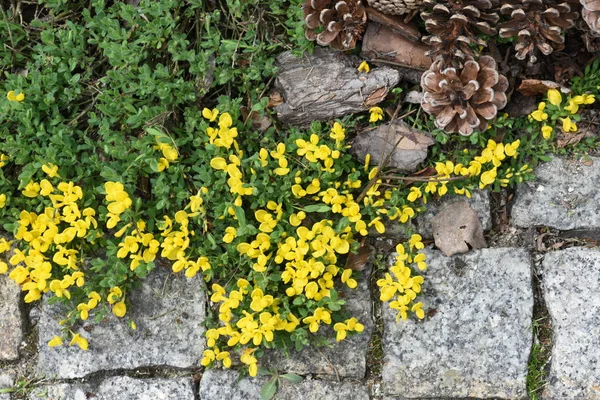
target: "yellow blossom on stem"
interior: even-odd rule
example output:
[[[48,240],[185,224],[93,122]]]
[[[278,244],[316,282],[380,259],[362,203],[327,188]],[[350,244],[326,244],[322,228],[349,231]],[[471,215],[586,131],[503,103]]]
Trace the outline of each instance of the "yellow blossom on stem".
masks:
[[[20,102],[24,100],[25,96],[23,92],[22,92],[17,95],[14,90],[12,90],[8,92],[6,96],[9,101]]]
[[[546,104],[545,102],[540,102],[538,106],[538,109],[534,111],[530,114],[530,117],[535,120],[540,122],[548,119],[548,114],[544,112],[544,111]]]
[[[562,118],[563,125],[562,123],[562,128],[566,133],[573,132],[577,131],[577,127],[575,123],[568,117],[567,117],[563,119]]]
[[[49,348],[50,347],[53,347],[62,346],[63,342],[62,338],[58,336],[54,336],[48,343]]]
[[[50,163],[42,165],[42,171],[47,174],[50,178],[53,178],[57,176],[58,174],[58,166]]]
[[[542,126],[541,130],[543,138],[547,140],[548,139],[551,137],[553,130],[553,128],[552,127],[548,125],[543,125],[545,126]]]
[[[369,109],[370,115],[369,122],[373,123],[378,121],[383,120],[383,110],[379,107],[373,107]]]
[[[555,106],[559,106],[560,105],[562,101],[562,97],[559,91],[555,89],[552,89],[548,90],[547,95],[548,100],[551,104]]]
[[[74,334],[72,340],[71,339],[70,345],[74,345],[75,344],[81,348],[83,350],[88,350],[88,341],[84,338],[82,337],[78,334]]]

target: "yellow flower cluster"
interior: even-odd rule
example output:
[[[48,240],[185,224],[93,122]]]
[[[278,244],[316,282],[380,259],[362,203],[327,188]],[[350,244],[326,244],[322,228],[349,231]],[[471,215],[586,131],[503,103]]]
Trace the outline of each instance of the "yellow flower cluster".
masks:
[[[396,319],[407,320],[409,310],[414,313],[420,319],[424,319],[423,302],[414,303],[413,301],[421,291],[421,286],[424,281],[423,277],[418,275],[413,275],[413,271],[408,265],[415,264],[418,269],[422,271],[426,269],[426,258],[425,254],[421,253],[414,254],[414,250],[422,249],[424,246],[420,235],[412,235],[408,243],[408,252],[403,243],[396,245],[397,256],[395,262],[390,268],[391,273],[386,273],[384,278],[378,280],[377,284],[380,288],[380,300],[384,302],[389,302],[390,308],[398,311]]]
[[[127,193],[124,189],[124,185],[119,182],[106,182],[104,186],[106,193],[105,199],[109,203],[107,207],[109,211],[107,215],[108,219],[106,223],[107,228],[112,229],[121,221],[120,215],[132,206],[132,201]]]
[[[163,156],[159,159],[158,164],[158,171],[160,172],[170,167],[170,163],[176,161],[178,157],[178,151],[173,147],[169,144],[162,141],[167,139],[166,138],[156,137],[157,145],[154,146],[154,149],[161,151]]]
[[[336,341],[341,341],[345,339],[348,331],[362,332],[364,329],[364,325],[358,322],[358,321],[355,317],[351,317],[353,318],[348,319],[342,323],[336,323],[334,326],[334,331],[336,331]]]
[[[117,253],[117,258],[125,258],[129,257],[131,259],[130,268],[133,272],[142,262],[147,263],[154,261],[159,251],[160,241],[156,240],[153,234],[145,231],[146,227],[146,222],[139,220],[136,225],[136,228],[129,232],[118,245],[119,249]],[[126,231],[133,225],[130,222],[115,233],[115,237],[120,237],[124,235]]]
[[[589,94],[570,96],[566,99],[566,105],[563,105],[563,98],[559,90],[551,89],[547,91],[547,100],[553,107],[546,108],[547,103],[543,101],[539,103],[538,108],[529,115],[529,119],[543,123],[541,129],[542,135],[544,139],[549,139],[553,132],[553,127],[547,123],[550,116],[548,113],[549,112],[553,115],[552,121],[558,120],[562,122],[562,130],[567,133],[577,131],[577,126],[571,117],[577,114],[581,105],[587,105],[595,103],[595,95]]]
[[[235,139],[238,135],[237,127],[232,128],[233,122],[231,115],[228,113],[224,113],[219,115],[219,111],[216,109],[210,110],[205,108],[202,113],[205,118],[211,122],[216,121],[217,117],[219,118],[218,125],[218,129],[211,127],[207,128],[207,133],[209,137],[209,143],[216,145],[218,147],[222,147],[228,149],[233,145],[238,149],[238,145]]]

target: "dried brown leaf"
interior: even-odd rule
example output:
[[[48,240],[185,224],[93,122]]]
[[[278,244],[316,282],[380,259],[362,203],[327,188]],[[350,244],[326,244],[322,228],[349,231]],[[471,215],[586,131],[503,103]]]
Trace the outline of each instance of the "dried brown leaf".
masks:
[[[363,271],[371,255],[372,251],[371,247],[370,247],[367,242],[365,237],[361,242],[358,250],[356,254],[352,253],[349,254],[346,261],[345,268],[349,268],[356,271]]]

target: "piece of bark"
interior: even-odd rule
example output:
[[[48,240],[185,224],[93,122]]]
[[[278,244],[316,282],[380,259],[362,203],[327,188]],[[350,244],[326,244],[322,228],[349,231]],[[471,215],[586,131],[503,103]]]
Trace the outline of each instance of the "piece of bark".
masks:
[[[382,25],[386,26],[396,33],[397,33],[414,42],[420,42],[422,36],[414,22],[404,23],[404,16],[389,15],[370,7],[366,7],[368,19]]]
[[[368,73],[362,73],[357,70],[358,60],[350,57],[341,52],[337,52],[324,48],[316,48],[313,54],[296,57],[290,52],[281,53],[276,59],[280,68],[275,84],[276,89],[283,97],[285,102],[275,107],[278,117],[282,122],[293,125],[305,126],[316,120],[323,121],[341,117],[348,114],[367,111],[371,107],[384,99],[389,91],[399,82],[400,74],[392,68],[386,67],[374,68]]]
[[[432,60],[424,54],[431,48],[422,43],[412,41],[401,35],[395,32],[391,29],[376,22],[372,22],[368,24],[367,30],[363,38],[362,53],[366,58],[377,60],[383,60],[394,63],[401,67],[417,69],[422,72],[428,69],[431,66]]]
[[[371,163],[374,165],[380,165],[390,152],[393,152],[386,167],[395,168],[404,171],[414,171],[417,167],[427,156],[428,147],[435,143],[428,133],[412,128],[407,124],[400,120],[394,120],[396,121],[383,124],[376,128],[365,131],[356,137],[352,144],[351,151],[358,159],[364,162],[367,154],[371,154]]]
[[[472,249],[478,249],[487,247],[483,234],[483,228],[476,212],[469,205],[466,201],[460,201],[447,206],[432,219],[432,229],[435,245],[447,256],[451,256],[455,254],[465,253]]]
[[[405,97],[404,100],[405,103],[418,104],[420,105],[423,100],[424,93],[420,91],[416,91],[412,90],[414,91],[409,91]]]
[[[571,89],[565,87],[553,81],[548,80],[528,79],[523,79],[518,89],[519,92],[526,96],[531,96],[541,94],[546,94],[549,89],[556,89],[563,93],[568,94],[572,92]]]

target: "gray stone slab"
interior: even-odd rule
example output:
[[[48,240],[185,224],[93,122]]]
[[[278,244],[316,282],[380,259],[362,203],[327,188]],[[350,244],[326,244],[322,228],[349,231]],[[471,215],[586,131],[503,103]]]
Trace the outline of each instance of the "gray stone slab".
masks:
[[[445,257],[440,251],[426,251],[428,267],[424,274],[423,295],[421,299],[425,305],[424,309],[434,311],[421,322],[411,318],[406,321],[395,322],[396,311],[390,309],[386,302],[383,307],[384,329],[383,343],[384,359],[382,374],[385,395],[401,398],[489,398],[516,399],[527,398],[526,377],[532,334],[531,326],[533,306],[530,257],[526,250],[511,248],[481,249],[461,256]]]
[[[15,360],[19,358],[18,348],[23,338],[23,320],[20,308],[20,287],[6,275],[0,275],[0,360]]]
[[[589,157],[575,160],[555,157],[549,162],[541,165],[535,170],[536,180],[517,186],[516,199],[512,209],[512,222],[519,227],[540,226],[550,226],[560,230],[579,229],[600,229],[600,175],[600,158]]]
[[[168,379],[161,378],[139,379],[123,376],[104,379],[98,386],[80,383],[66,384],[58,384],[38,387],[29,395],[29,400],[43,399],[48,400],[109,400],[121,399],[134,400],[195,400],[192,378],[184,377]]]
[[[550,400],[600,400],[600,249],[571,248],[546,254],[543,263],[543,287],[546,304],[551,318],[553,330],[553,345],[550,372],[543,398]]]
[[[307,378],[298,384],[291,383],[282,379],[274,399],[289,400],[345,400],[349,399],[356,400],[369,400],[369,393],[365,386],[361,384],[347,381],[338,381],[314,380]],[[240,379],[238,372],[233,370],[220,370],[212,369],[205,372],[201,379],[199,395],[201,400],[230,400],[234,399],[255,400],[260,400],[260,391],[268,377],[251,378],[247,377]]]
[[[82,351],[76,346],[48,347],[47,342],[55,335],[60,333],[57,321],[61,320],[61,309],[44,303],[39,324],[39,358],[36,371],[40,375],[67,378],[82,377],[92,372],[102,370],[129,369],[152,366],[166,366],[187,368],[196,367],[204,349],[203,327],[202,323],[205,317],[205,297],[202,291],[201,276],[189,280],[182,274],[173,275],[166,267],[158,267],[148,277],[139,288],[129,296],[130,304],[126,318],[120,320],[112,316],[99,325],[88,321],[78,332],[89,341],[89,351]],[[126,324],[127,316],[137,323],[137,330],[130,329]]]
[[[0,391],[3,389],[11,388],[14,386],[14,382],[15,376],[13,372],[5,371],[0,371]],[[0,393],[0,400],[10,400],[11,398],[11,394],[9,393]]]
[[[357,279],[358,285],[354,290],[346,287],[343,291],[343,295],[346,302],[345,308],[351,316],[356,317],[365,327],[364,331],[340,342],[335,341],[335,333],[332,328],[322,326],[319,332],[333,343],[332,347],[306,347],[300,351],[291,350],[288,358],[282,351],[275,351],[267,352],[263,358],[259,361],[259,365],[267,366],[282,371],[292,372],[301,375],[311,374],[361,379],[365,376],[368,347],[372,331],[371,302],[370,293],[367,279],[370,273],[370,266],[362,272],[362,277]]]

